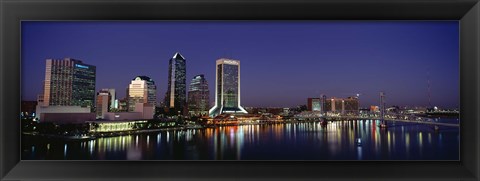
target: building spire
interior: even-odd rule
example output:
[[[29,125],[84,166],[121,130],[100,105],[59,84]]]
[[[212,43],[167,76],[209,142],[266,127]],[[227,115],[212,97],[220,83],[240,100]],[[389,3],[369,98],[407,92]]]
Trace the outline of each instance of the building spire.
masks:
[[[176,52],[173,57],[173,59],[180,59],[185,60],[185,58],[178,52]]]

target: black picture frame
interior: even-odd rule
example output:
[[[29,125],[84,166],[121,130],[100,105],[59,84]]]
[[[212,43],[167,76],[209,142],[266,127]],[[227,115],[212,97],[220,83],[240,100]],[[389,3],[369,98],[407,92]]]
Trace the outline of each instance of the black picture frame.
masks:
[[[115,1],[109,0],[0,0],[1,45],[0,54],[0,176],[1,180],[147,180],[151,179],[180,180],[466,180],[480,180],[479,106],[480,16],[480,5],[477,0],[338,0],[179,0],[119,0]],[[21,161],[19,125],[21,75],[20,70],[20,24],[21,20],[460,20],[460,100],[461,124],[460,161],[428,161],[372,161],[362,162],[340,161],[197,161]]]

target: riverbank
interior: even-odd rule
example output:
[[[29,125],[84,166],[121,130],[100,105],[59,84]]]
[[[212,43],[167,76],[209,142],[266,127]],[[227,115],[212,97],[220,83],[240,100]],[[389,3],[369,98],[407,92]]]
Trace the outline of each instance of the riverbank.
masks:
[[[87,141],[103,137],[112,137],[129,135],[133,135],[147,133],[152,133],[164,131],[180,130],[197,129],[202,129],[205,127],[201,126],[183,126],[181,127],[175,127],[161,128],[153,129],[131,130],[127,131],[107,132],[91,132],[86,134],[78,135],[64,135],[48,134],[44,134],[36,132],[22,132],[23,135],[30,136],[36,136],[45,138],[50,139],[56,139],[66,141]]]

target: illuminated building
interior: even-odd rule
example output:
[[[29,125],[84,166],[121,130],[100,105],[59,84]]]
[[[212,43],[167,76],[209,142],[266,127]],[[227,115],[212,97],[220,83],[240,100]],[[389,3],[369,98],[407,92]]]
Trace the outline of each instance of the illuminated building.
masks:
[[[282,116],[283,115],[284,116],[288,116],[290,113],[290,108],[283,108]]]
[[[138,129],[136,126],[138,124],[145,124],[148,122],[145,120],[133,120],[131,121],[91,121],[87,122],[91,125],[90,128],[90,132],[96,132],[100,133],[105,132],[113,132],[130,131]],[[92,125],[96,125],[97,126],[92,126]]]
[[[225,113],[238,114],[247,114],[247,111],[241,106],[240,102],[241,98],[240,93],[240,61],[236,60],[226,59],[223,58],[216,61],[216,71],[215,102],[215,106],[209,110],[209,116],[214,117],[221,114]]]
[[[232,114],[224,113],[226,114],[221,114],[214,117],[209,117],[207,120],[206,124],[211,125],[246,125],[255,124],[270,123],[274,123],[283,122],[283,120],[281,116],[268,114],[261,115],[257,114]]]
[[[107,120],[115,121],[122,120],[130,120],[149,119],[153,119],[154,112],[153,111],[154,109],[152,105],[148,103],[136,103],[135,108],[135,110],[131,112],[108,112],[104,114],[104,119]]]
[[[319,98],[308,98],[307,106],[307,110],[310,111],[321,111],[321,99]]]
[[[178,113],[184,113],[185,109],[186,101],[186,60],[181,54],[177,52],[169,61],[168,84],[167,91],[165,97],[165,104],[169,110]]]
[[[188,96],[188,106],[189,114],[193,116],[199,116],[206,115],[208,114],[209,104],[209,93],[208,84],[203,74],[194,77],[191,82],[189,87]]]
[[[90,124],[90,132],[109,132],[128,131],[140,129],[136,126],[139,124],[146,124],[148,119],[153,119],[153,105],[146,103],[136,103],[134,112],[109,112],[105,114],[105,120],[85,121]],[[164,126],[167,124],[172,127],[175,123],[163,122]]]
[[[349,97],[344,99],[340,98],[337,98],[333,97],[333,98],[325,100],[325,111],[328,112],[332,113],[351,114],[358,114],[359,102],[357,97]]]
[[[109,89],[103,89],[97,93],[96,106],[96,118],[99,119],[103,119],[105,114],[106,113],[110,110],[111,106],[111,100],[112,98]]]
[[[64,60],[48,59],[46,61],[46,66],[44,86],[43,106],[83,106],[92,108],[93,110],[95,97],[95,89],[96,67],[94,66],[82,63],[82,61],[69,58],[62,59]]]
[[[154,81],[150,77],[144,76],[138,76],[133,79],[129,85],[127,93],[128,101],[128,111],[134,111],[137,103],[148,103],[152,105],[153,105],[153,112],[155,112],[156,102],[156,86]]]
[[[109,97],[110,107],[109,105],[109,110],[112,109],[118,109],[118,100],[116,98],[116,93],[115,89],[107,89],[103,90],[103,89],[101,90],[106,91],[104,90],[108,91],[109,95],[110,95]]]

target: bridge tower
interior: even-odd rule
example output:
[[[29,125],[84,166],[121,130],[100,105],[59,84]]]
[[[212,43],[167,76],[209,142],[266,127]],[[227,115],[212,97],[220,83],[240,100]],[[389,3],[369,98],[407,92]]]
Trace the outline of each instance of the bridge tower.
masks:
[[[386,121],[384,120],[385,116],[385,94],[382,90],[382,92],[380,92],[380,103],[381,101],[380,110],[380,116],[381,120],[380,127],[385,128],[387,127]]]

